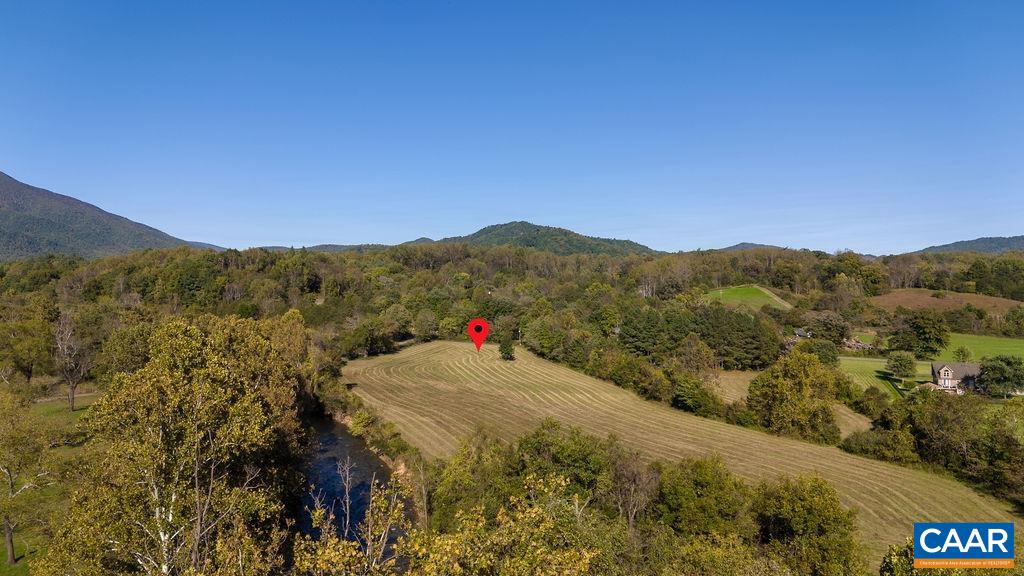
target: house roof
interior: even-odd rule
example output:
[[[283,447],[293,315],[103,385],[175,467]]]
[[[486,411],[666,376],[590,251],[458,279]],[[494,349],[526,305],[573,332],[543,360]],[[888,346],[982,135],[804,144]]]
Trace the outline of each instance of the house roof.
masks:
[[[962,380],[968,377],[977,377],[980,373],[980,364],[974,363],[942,362],[934,362],[931,364],[932,370],[932,375],[935,377],[942,368],[947,367],[952,371],[954,379]]]

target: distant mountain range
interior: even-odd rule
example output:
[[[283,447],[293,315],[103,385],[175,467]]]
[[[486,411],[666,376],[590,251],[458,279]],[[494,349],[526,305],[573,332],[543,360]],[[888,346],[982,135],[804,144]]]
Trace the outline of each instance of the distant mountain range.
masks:
[[[70,197],[25,184],[0,171],[0,261],[10,261],[49,253],[70,254],[91,258],[123,253],[146,248],[160,248],[187,245],[212,247],[204,244],[187,242],[150,227],[104,211],[97,207]]]
[[[960,241],[942,245],[928,247],[919,251],[923,253],[966,252],[993,253],[1002,253],[1012,251],[1024,251],[1024,236],[1014,236],[1010,237],[986,237],[965,241]]]
[[[179,239],[151,227],[132,221],[76,199],[26,184],[0,172],[0,262],[22,259],[49,253],[69,254],[92,258],[124,253],[147,248],[161,248],[186,245],[204,248],[221,249],[213,245]],[[435,240],[423,237],[403,243],[407,245],[438,243],[462,243],[481,246],[504,245],[539,249],[561,255],[582,254],[634,255],[659,254],[656,250],[632,241],[586,236],[567,229],[516,221],[488,226],[468,235]],[[918,252],[970,252],[999,253],[1024,249],[1024,236],[982,238],[926,248]],[[323,244],[304,248],[311,251],[334,252],[368,252],[384,250],[391,246],[380,244]],[[743,242],[718,250],[735,251],[764,248],[781,249],[772,245]],[[291,249],[284,246],[266,246],[269,250],[282,251]]]

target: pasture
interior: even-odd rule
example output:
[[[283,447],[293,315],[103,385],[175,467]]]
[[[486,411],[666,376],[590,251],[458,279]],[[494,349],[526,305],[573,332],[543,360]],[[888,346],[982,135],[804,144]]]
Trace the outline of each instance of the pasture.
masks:
[[[929,362],[920,361],[916,362],[917,373],[915,377],[906,379],[902,384],[898,379],[891,377],[885,369],[886,362],[885,358],[842,356],[840,360],[840,369],[850,376],[854,383],[863,389],[873,386],[887,392],[894,397],[901,396],[901,389],[905,391],[911,389],[919,384],[931,381],[931,371]]]
[[[932,290],[920,288],[895,289],[885,294],[874,296],[869,299],[871,303],[891,312],[900,307],[911,309],[924,309],[945,310],[962,307],[968,304],[985,310],[990,313],[1001,315],[1016,307],[1024,305],[1024,302],[1003,298],[979,294],[950,292],[945,291],[939,292]]]
[[[982,357],[1003,354],[1019,356],[1024,356],[1024,339],[956,333],[952,333],[949,344],[938,357],[939,360],[953,360],[953,353],[958,347],[963,346],[970,350],[972,354],[972,361],[979,361]]]
[[[718,301],[728,307],[744,307],[754,310],[759,310],[766,305],[772,307],[787,310],[793,306],[770,291],[757,285],[750,284],[719,289],[709,291],[705,296],[711,300]]]
[[[470,343],[439,341],[410,347],[397,354],[354,360],[344,368],[344,381],[355,385],[353,391],[400,430],[404,438],[430,457],[450,455],[464,438],[483,426],[509,439],[533,428],[544,418],[552,417],[599,436],[616,435],[623,443],[650,456],[667,460],[718,454],[734,472],[752,482],[785,474],[818,474],[838,488],[844,503],[858,511],[859,533],[867,548],[867,560],[876,567],[888,544],[899,543],[912,533],[914,521],[1017,521],[1008,504],[982,494],[952,479],[844,453],[838,449],[779,437],[688,414],[641,398],[626,390],[541,359],[519,348],[514,362],[500,360],[496,345],[488,344],[478,353]]]

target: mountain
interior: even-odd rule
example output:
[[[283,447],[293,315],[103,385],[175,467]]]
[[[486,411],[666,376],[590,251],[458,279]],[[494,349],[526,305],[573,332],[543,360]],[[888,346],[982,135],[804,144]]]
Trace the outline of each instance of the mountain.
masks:
[[[380,244],[363,244],[349,245],[327,244],[321,244],[309,246],[297,248],[315,252],[324,252],[328,253],[345,252],[356,252],[360,253],[367,252],[372,252],[385,250],[391,246]],[[283,252],[295,249],[294,247],[278,246],[264,246],[263,248],[272,252]]]
[[[567,229],[538,225],[522,221],[503,224],[491,225],[469,235],[442,239],[438,242],[453,242],[487,246],[505,245],[540,249],[562,255],[579,254],[607,254],[612,255],[653,254],[657,251],[633,241],[585,236]]]
[[[518,221],[504,224],[491,225],[465,236],[450,237],[439,240],[422,237],[402,243],[402,245],[419,245],[437,243],[462,243],[481,246],[496,246],[503,245],[533,248],[552,252],[560,255],[583,254],[602,254],[617,255],[640,254],[653,254],[658,252],[650,248],[632,241],[585,236],[567,229],[538,225],[527,222]],[[305,247],[306,250],[323,252],[372,251],[385,249],[390,246],[375,244],[343,245],[329,244]],[[288,248],[280,246],[267,246],[268,250],[287,250]]]
[[[746,242],[742,242],[730,246],[718,249],[718,251],[735,251],[767,248],[774,249],[784,249],[780,247],[773,245]]]
[[[998,253],[1013,251],[1024,251],[1024,236],[1013,236],[1011,237],[985,237],[972,240],[955,242],[948,244],[927,247],[918,252],[924,253],[959,252]]]
[[[17,260],[50,253],[70,254],[91,258],[123,253],[146,248],[158,248],[185,245],[213,247],[209,245],[187,242],[150,227],[107,212],[97,207],[70,197],[25,184],[0,171],[0,261]]]

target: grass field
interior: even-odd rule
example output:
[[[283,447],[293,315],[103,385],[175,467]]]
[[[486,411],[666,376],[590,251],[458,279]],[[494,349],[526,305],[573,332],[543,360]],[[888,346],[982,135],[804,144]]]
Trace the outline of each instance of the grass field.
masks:
[[[850,376],[857,385],[863,389],[873,386],[877,387],[895,397],[899,397],[901,389],[905,392],[919,384],[931,381],[931,371],[929,362],[917,362],[917,375],[902,382],[889,376],[885,369],[886,359],[882,358],[858,357],[845,357],[840,357],[840,368]]]
[[[877,306],[892,311],[899,307],[914,309],[928,309],[943,310],[962,307],[969,304],[985,310],[991,313],[1004,314],[1013,308],[1024,305],[1024,302],[1004,298],[975,294],[948,292],[942,292],[943,298],[935,298],[935,290],[912,288],[910,289],[898,289],[882,295],[871,297],[870,301]]]
[[[938,360],[953,360],[953,353],[959,346],[964,346],[971,350],[973,361],[978,361],[983,357],[1004,354],[1024,356],[1024,339],[1019,339],[993,336],[953,333],[950,337],[949,346],[939,355]]]
[[[32,560],[46,543],[46,538],[42,534],[39,526],[26,525],[17,529],[15,533],[15,549],[20,561],[13,566],[8,565],[0,556],[0,576],[29,575],[29,567]],[[95,399],[94,395],[79,396],[77,401],[78,407],[73,414],[68,411],[66,401],[62,398],[54,399],[34,404],[31,409],[52,425],[61,428],[69,428],[87,412],[87,408]],[[60,487],[54,486],[29,493],[30,507],[42,513],[53,510],[66,498]],[[65,452],[64,456],[69,456],[79,448],[60,448]]]
[[[496,346],[487,344],[479,354],[470,343],[435,342],[410,347],[397,354],[353,361],[345,367],[345,381],[356,384],[353,391],[399,428],[405,439],[433,458],[453,453],[461,440],[482,425],[508,438],[534,428],[544,417],[553,417],[599,436],[614,434],[624,443],[649,455],[668,460],[718,453],[734,472],[752,481],[786,474],[818,473],[836,486],[845,504],[858,510],[859,533],[868,550],[867,560],[876,567],[886,547],[911,535],[914,521],[1018,521],[1007,504],[979,493],[949,478],[843,453],[840,449],[781,438],[688,414],[645,400],[626,390],[538,358],[519,348],[514,363],[500,360]]]
[[[766,305],[776,308],[787,309],[793,308],[790,304],[773,293],[757,285],[743,285],[713,290],[707,293],[708,299],[719,301],[730,307],[746,307],[753,310],[759,310]]]

